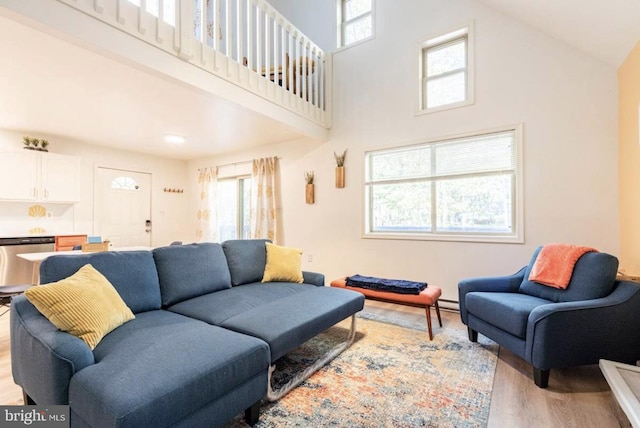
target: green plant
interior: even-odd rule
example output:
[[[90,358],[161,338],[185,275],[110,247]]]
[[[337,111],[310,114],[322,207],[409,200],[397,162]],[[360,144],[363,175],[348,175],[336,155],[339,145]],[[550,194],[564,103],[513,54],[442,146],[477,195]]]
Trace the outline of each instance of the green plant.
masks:
[[[31,141],[32,146],[36,147],[37,148],[39,146],[40,142],[40,140],[36,138],[32,138]]]
[[[306,171],[304,174],[305,180],[307,184],[313,184],[314,180],[314,172],[312,171]]]
[[[41,147],[44,149],[46,149],[49,144],[48,140],[46,139],[42,139],[41,142]]]
[[[340,155],[339,155],[334,152],[334,157],[336,161],[338,167],[343,167],[345,161],[347,150],[346,148],[343,153]]]
[[[31,143],[31,139],[29,137],[25,136],[23,136],[23,145],[24,143],[25,147],[29,147]]]

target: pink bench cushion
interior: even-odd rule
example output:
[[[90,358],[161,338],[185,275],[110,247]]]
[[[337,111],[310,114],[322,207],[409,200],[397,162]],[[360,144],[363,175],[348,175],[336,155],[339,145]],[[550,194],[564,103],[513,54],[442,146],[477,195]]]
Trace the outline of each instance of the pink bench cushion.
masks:
[[[332,281],[330,285],[333,287],[343,288],[360,292],[367,297],[401,303],[407,303],[415,305],[434,305],[435,303],[441,295],[441,288],[429,285],[418,295],[403,294],[390,292],[385,292],[362,288],[346,286],[346,278],[340,278]]]

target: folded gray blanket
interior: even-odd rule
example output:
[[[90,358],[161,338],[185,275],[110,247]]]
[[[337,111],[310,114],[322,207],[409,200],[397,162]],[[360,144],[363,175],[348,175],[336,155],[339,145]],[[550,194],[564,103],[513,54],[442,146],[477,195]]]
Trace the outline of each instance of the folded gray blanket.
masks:
[[[357,274],[346,278],[346,285],[348,286],[357,287],[379,291],[391,292],[403,294],[418,294],[427,287],[427,283],[423,282],[418,282],[403,280],[381,278],[364,276]]]

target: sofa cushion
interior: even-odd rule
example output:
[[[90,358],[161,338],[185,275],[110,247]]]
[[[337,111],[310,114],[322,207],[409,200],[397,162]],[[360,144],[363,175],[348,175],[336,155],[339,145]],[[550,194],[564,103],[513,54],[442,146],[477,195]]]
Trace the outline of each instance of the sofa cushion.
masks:
[[[301,283],[304,281],[301,265],[302,263],[302,249],[279,246],[268,242],[265,243],[266,249],[266,263],[264,272],[262,282],[281,281]]]
[[[266,376],[269,363],[268,345],[262,341],[163,310],[142,313],[133,320],[106,336],[94,351],[96,363],[79,372],[72,378],[68,394],[74,411],[88,426],[148,427],[175,426],[212,402],[257,376],[264,376],[264,389],[258,392],[258,398],[266,393]]]
[[[485,322],[522,339],[526,339],[526,332],[529,314],[534,309],[539,306],[552,303],[547,300],[533,296],[518,293],[488,292],[471,292],[466,294],[465,301],[465,305],[468,312],[478,318]]]
[[[215,325],[220,325],[226,320],[241,312],[253,309],[275,300],[303,292],[306,288],[315,286],[303,284],[280,282],[273,282],[266,284],[257,282],[250,284],[246,284],[241,287],[235,287],[184,301],[168,307],[167,310],[174,312]]]
[[[364,296],[360,293],[352,291],[297,283],[272,282],[249,284],[192,299],[170,307],[168,310],[242,333],[263,339],[270,345],[272,362],[294,348],[340,321],[364,308]]]
[[[135,317],[109,281],[89,264],[82,267],[73,275],[60,281],[36,287],[32,287],[25,291],[25,296],[47,319],[59,329],[80,338],[93,350],[104,336],[116,328]]]
[[[153,249],[153,256],[157,268],[162,298],[162,304],[168,306],[195,297],[231,287],[230,275],[225,256],[221,246],[217,243],[200,243],[178,246],[170,246]]]
[[[250,239],[248,240],[229,240],[222,243],[222,247],[224,251],[231,276],[231,282],[233,286],[258,282],[262,280],[266,263],[266,252],[265,243],[271,241],[263,239]]]
[[[42,283],[49,283],[58,281],[72,275],[85,265],[90,264],[105,277],[112,284],[127,306],[135,313],[151,310],[159,309],[161,304],[160,289],[156,268],[151,251],[107,251],[98,253],[66,255],[55,255],[42,260],[40,268],[40,279]]]
[[[262,339],[269,344],[272,362],[339,322],[362,310],[364,306],[364,296],[360,293],[348,290],[325,287],[308,286],[303,292],[290,295],[259,306],[253,309],[239,312],[234,316],[224,321],[221,326],[228,329]]]
[[[618,259],[610,254],[598,252],[589,252],[581,256],[576,263],[569,284],[566,289],[558,289],[534,282],[529,280],[529,276],[538,255],[542,247],[540,246],[535,251],[529,264],[525,270],[524,278],[518,290],[522,293],[556,302],[564,302],[595,299],[605,297],[613,291],[618,268]]]

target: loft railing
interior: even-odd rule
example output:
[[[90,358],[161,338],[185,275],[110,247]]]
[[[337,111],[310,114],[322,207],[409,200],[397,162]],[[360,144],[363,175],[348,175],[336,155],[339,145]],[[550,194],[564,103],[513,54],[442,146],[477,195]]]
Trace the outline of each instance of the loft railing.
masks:
[[[90,15],[108,24],[178,57],[208,72],[233,83],[325,127],[330,127],[330,112],[331,58],[264,0],[57,0]]]

